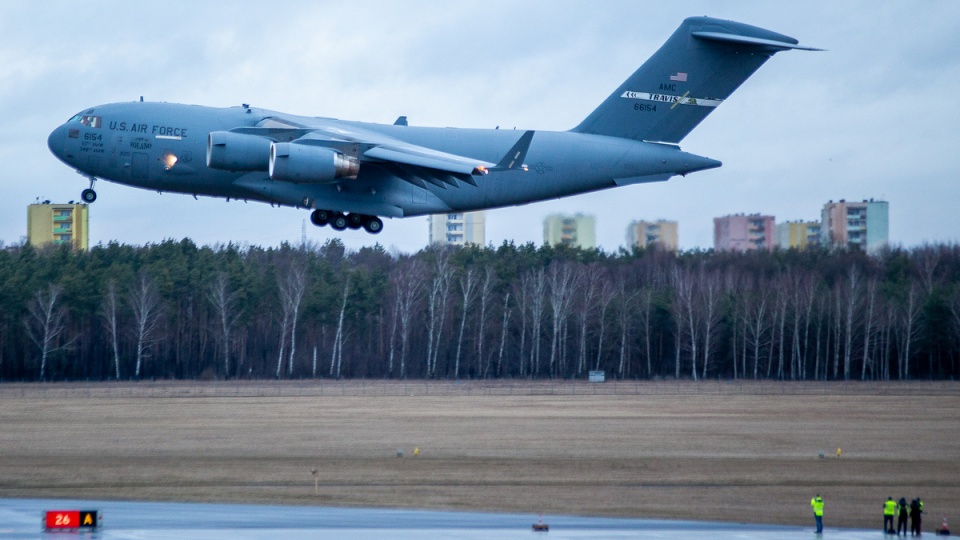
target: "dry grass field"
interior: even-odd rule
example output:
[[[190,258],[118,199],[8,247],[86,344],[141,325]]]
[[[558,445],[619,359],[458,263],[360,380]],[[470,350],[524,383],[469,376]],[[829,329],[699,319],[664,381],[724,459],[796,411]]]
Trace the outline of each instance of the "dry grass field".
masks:
[[[960,383],[855,384],[829,383],[469,383],[325,382],[273,383],[161,383],[0,385],[0,497],[58,497],[394,507],[695,519],[787,524],[812,524],[809,500],[818,491],[825,497],[827,526],[880,527],[885,497],[923,497],[927,511],[925,524],[931,531],[944,513],[960,520]],[[313,467],[317,469],[318,493],[314,493]]]

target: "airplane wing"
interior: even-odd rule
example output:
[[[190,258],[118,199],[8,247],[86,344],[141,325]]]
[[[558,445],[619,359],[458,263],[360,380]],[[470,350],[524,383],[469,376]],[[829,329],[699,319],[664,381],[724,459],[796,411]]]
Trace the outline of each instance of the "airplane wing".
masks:
[[[253,134],[291,143],[331,148],[357,158],[361,164],[368,163],[384,166],[398,177],[424,188],[426,182],[444,188],[448,186],[458,187],[457,180],[476,186],[476,181],[471,177],[483,175],[492,170],[520,170],[534,131],[525,132],[499,163],[495,163],[441,151],[403,141],[378,132],[326,119],[291,119],[271,117],[263,120],[257,127],[233,129],[238,133]]]

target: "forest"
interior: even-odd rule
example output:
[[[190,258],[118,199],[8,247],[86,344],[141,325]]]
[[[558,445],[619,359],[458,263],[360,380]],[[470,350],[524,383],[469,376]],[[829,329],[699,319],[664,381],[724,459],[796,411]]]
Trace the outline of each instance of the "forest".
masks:
[[[0,246],[0,381],[195,379],[199,380],[344,378],[443,379],[522,378],[577,379],[596,369],[615,379],[693,379],[862,380],[954,379],[957,375],[960,337],[960,246],[927,245],[909,249],[889,248],[872,255],[858,251],[782,250],[741,253],[703,251],[621,250],[617,253],[525,244],[459,248],[431,246],[413,254],[394,253],[378,246],[348,252],[340,241],[266,248],[234,245],[200,246],[188,239],[137,246],[110,243],[79,252],[63,246]]]

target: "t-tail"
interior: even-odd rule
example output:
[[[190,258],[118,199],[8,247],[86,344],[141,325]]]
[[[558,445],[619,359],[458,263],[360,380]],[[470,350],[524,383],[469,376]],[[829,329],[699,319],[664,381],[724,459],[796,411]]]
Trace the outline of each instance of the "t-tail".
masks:
[[[790,49],[820,50],[799,46],[796,39],[764,29],[736,22],[703,17],[693,17],[685,20],[663,46],[579,125],[572,131],[577,132],[656,142],[678,143],[776,52]]]

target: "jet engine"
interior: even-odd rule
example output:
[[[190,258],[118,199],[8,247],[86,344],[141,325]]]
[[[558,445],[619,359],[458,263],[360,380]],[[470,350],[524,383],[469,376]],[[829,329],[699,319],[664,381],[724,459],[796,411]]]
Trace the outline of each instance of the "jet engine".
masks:
[[[270,159],[271,140],[260,136],[221,131],[209,132],[207,150],[207,166],[216,169],[235,171],[261,171],[268,170]]]
[[[269,174],[272,179],[300,183],[331,183],[343,178],[356,178],[359,172],[360,163],[356,158],[345,155],[330,148],[290,143],[273,143],[270,148],[269,165]]]

